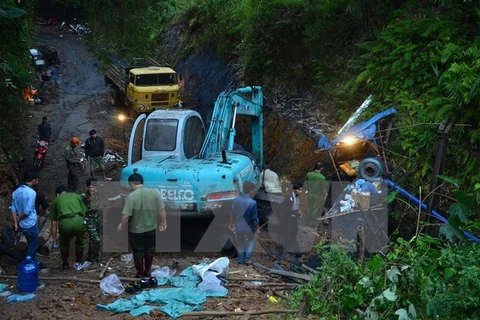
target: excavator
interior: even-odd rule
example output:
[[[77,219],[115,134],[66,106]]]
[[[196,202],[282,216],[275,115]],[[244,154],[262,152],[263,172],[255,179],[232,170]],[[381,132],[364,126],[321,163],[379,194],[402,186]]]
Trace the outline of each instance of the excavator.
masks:
[[[128,164],[121,172],[121,191],[124,196],[131,192],[128,185],[128,177],[135,172],[143,175],[145,187],[156,188],[168,210],[179,212],[182,217],[206,215],[216,209],[228,204],[243,191],[242,186],[245,181],[250,181],[259,186],[263,164],[263,94],[260,86],[254,86],[234,89],[228,89],[220,94],[215,103],[211,120],[207,133],[203,121],[199,113],[193,110],[181,109],[164,109],[154,111],[148,115],[142,114],[137,118],[133,126],[128,149]],[[247,151],[236,143],[236,125],[241,117],[248,117],[251,140],[247,144],[252,147]]]

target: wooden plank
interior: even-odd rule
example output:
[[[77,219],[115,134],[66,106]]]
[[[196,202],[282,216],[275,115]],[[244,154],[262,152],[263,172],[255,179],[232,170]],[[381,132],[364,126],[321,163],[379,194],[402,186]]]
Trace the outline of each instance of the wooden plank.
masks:
[[[108,261],[103,269],[100,273],[99,275],[99,279],[102,279],[104,276],[106,272],[107,271],[110,264],[113,260],[113,257],[111,257]]]
[[[280,270],[272,269],[266,267],[258,263],[254,263],[254,266],[256,266],[269,272],[270,273],[283,276],[288,277],[310,281],[312,277],[312,276],[309,275],[292,272]]]
[[[320,273],[319,271],[312,268],[304,264],[301,265],[301,266],[308,271],[314,274],[318,274]]]

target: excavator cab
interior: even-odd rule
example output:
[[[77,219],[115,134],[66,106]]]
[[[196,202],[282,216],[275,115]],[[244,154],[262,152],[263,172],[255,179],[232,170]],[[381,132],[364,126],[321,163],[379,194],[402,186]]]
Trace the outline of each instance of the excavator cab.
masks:
[[[160,112],[154,112],[148,117],[144,114],[140,115],[137,119],[132,130],[133,134],[130,140],[129,151],[128,166],[144,158],[159,156],[164,156],[180,160],[193,158],[197,157],[204,142],[206,134],[204,125],[200,116],[196,111],[190,110],[175,110],[169,111],[163,110]]]

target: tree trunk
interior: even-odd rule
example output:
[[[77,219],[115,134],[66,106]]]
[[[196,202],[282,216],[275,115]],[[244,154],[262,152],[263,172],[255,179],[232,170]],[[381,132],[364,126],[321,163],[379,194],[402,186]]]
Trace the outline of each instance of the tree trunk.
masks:
[[[47,219],[47,217],[41,216],[39,218],[38,216],[37,224],[39,232],[41,229],[42,231],[43,226],[44,226]]]
[[[20,251],[24,252],[26,251],[28,246],[27,241],[25,235],[22,234],[21,238],[20,238],[16,244],[16,246]]]
[[[49,238],[43,246],[41,246],[40,251],[41,254],[44,255],[48,255],[52,252],[53,244],[53,237],[50,236]]]
[[[41,247],[47,242],[50,237],[51,233],[51,224],[49,218],[47,218],[43,227],[38,236],[38,243],[39,247]]]

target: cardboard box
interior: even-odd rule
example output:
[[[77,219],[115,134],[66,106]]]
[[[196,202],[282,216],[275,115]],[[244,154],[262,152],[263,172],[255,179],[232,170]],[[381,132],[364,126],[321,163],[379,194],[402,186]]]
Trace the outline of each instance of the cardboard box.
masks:
[[[359,208],[359,203],[363,209],[364,207],[365,209],[370,207],[370,193],[352,193],[352,198],[355,202],[355,207]]]

